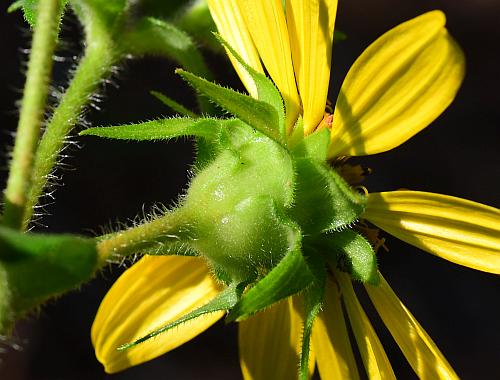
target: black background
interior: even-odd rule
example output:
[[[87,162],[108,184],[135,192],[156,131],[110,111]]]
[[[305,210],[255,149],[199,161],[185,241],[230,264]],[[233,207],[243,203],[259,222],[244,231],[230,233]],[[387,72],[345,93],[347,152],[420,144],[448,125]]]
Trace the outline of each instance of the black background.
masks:
[[[340,2],[337,27],[348,35],[348,39],[334,47],[333,69],[330,99],[334,99],[348,68],[365,47],[379,35],[401,22],[435,8],[444,10],[448,18],[448,28],[464,49],[467,60],[467,74],[462,88],[452,106],[428,128],[403,145],[389,152],[357,160],[375,170],[366,184],[371,192],[404,188],[449,194],[499,207],[498,182],[500,175],[498,166],[500,62],[500,0],[399,1],[393,0],[366,1],[352,0]],[[89,335],[92,319],[104,294],[122,269],[114,267],[80,289],[44,306],[39,314],[19,323],[14,337],[0,346],[0,378],[9,380],[96,379],[240,379],[237,351],[236,326],[220,323],[184,346],[156,360],[111,377],[105,374],[94,357]],[[56,203],[46,207],[47,214],[40,220],[50,231],[97,234],[101,226],[134,218],[158,202],[169,204],[186,185],[188,165],[192,162],[193,148],[189,140],[166,143],[121,143],[74,137],[82,149],[73,148],[65,162],[70,168],[58,171],[63,185],[56,191]],[[396,292],[437,343],[461,377],[465,379],[500,379],[500,310],[498,277],[448,263],[388,237],[390,252],[380,254],[380,268]],[[190,106],[195,104],[191,91],[173,73],[176,64],[158,58],[127,61],[113,78],[118,88],[107,85],[101,111],[91,109],[86,118],[93,125],[139,121],[170,113],[147,93],[152,89],[157,89]],[[20,14],[6,15],[5,4],[0,12],[0,71],[1,185],[5,183],[8,149],[17,121],[16,103],[24,82],[23,70],[27,57],[21,50],[29,46],[29,32]],[[80,30],[74,16],[66,19],[63,35],[64,45],[57,54],[68,59],[55,64],[55,84],[65,86],[67,70],[81,50],[78,41]],[[372,309],[366,307],[400,379],[411,379],[416,377]],[[219,81],[234,87],[240,86],[230,66],[223,58],[206,52]]]

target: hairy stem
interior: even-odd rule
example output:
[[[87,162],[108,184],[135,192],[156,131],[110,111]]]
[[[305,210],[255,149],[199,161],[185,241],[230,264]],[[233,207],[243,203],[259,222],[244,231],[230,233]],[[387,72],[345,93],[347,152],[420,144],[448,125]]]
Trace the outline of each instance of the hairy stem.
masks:
[[[38,20],[35,27],[28,67],[26,82],[24,88],[19,120],[7,186],[4,193],[5,208],[3,218],[3,225],[18,229],[22,227],[23,211],[27,202],[27,197],[32,171],[34,157],[40,133],[47,98],[48,86],[52,71],[53,55],[57,40],[61,15],[61,9],[60,0],[40,0],[38,7],[39,11]]]
[[[66,138],[76,123],[85,105],[89,103],[91,94],[96,90],[102,79],[109,75],[113,64],[119,59],[120,55],[112,45],[102,40],[88,45],[84,55],[78,66],[67,90],[47,126],[38,148],[35,158],[31,185],[23,216],[23,229],[26,229],[33,215],[34,207],[37,205],[60,154],[65,142]]]
[[[114,259],[126,257],[138,253],[148,253],[143,251],[149,250],[153,251],[156,247],[172,243],[177,243],[189,237],[189,219],[181,212],[178,210],[173,212],[169,212],[162,216],[149,222],[103,237],[97,245],[99,257],[99,267],[107,263],[110,258]]]

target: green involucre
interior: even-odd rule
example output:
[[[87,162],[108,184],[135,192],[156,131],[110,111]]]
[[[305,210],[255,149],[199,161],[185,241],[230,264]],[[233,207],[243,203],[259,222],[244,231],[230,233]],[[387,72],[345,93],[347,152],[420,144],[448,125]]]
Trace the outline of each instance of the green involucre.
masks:
[[[182,136],[196,136],[203,147],[203,165],[199,165],[180,206],[174,212],[180,214],[185,221],[187,234],[182,242],[206,258],[219,278],[227,283],[247,281],[264,281],[256,288],[276,286],[273,297],[263,301],[244,301],[247,309],[235,314],[235,318],[245,317],[272,303],[301,290],[310,284],[315,276],[297,282],[298,286],[293,292],[278,291],[275,281],[265,277],[281,278],[298,268],[285,265],[279,270],[279,265],[292,251],[307,256],[322,256],[302,244],[302,238],[306,237],[309,246],[316,246],[314,241],[319,241],[324,249],[332,251],[342,268],[351,272],[354,278],[369,282],[376,260],[366,260],[365,257],[374,257],[370,245],[366,241],[362,248],[370,248],[367,254],[358,247],[358,251],[349,249],[352,245],[340,231],[350,227],[364,210],[365,198],[353,190],[325,160],[324,132],[319,132],[305,139],[292,151],[272,138],[237,119],[224,120],[179,118],[154,121],[141,124],[90,129],[83,133],[109,138],[139,140],[159,140]],[[345,257],[353,258],[351,267],[345,265]],[[252,297],[249,291],[245,297]],[[357,233],[347,230],[357,237]]]

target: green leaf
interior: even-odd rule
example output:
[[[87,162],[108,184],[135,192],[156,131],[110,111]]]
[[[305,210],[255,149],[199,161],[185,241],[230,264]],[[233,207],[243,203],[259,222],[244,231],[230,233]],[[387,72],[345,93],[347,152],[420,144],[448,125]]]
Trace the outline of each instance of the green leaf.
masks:
[[[14,2],[9,8],[7,12],[11,12],[18,9],[22,8],[23,14],[25,19],[29,24],[33,28],[36,23],[37,9],[38,1],[40,0],[22,0]]]
[[[138,54],[153,54],[166,56],[176,61],[185,69],[207,78],[213,77],[205,64],[204,60],[195,43],[188,34],[174,25],[163,20],[151,17],[145,17],[137,22],[133,29],[123,37],[122,43],[127,51]]]
[[[60,234],[62,235],[21,233],[4,227],[0,227],[0,262],[7,274],[9,286],[14,296],[13,304],[16,311],[20,312],[34,308],[42,301],[49,297],[71,289],[88,280],[93,276],[98,264],[98,255],[95,240],[72,235]]]
[[[163,94],[157,91],[150,91],[151,96],[152,95],[159,100],[168,107],[179,114],[183,116],[192,118],[194,119],[199,117],[199,116],[185,107],[181,104],[177,102]]]
[[[118,350],[125,350],[135,346],[175,327],[206,314],[207,314],[223,310],[229,310],[236,304],[240,297],[244,288],[245,284],[232,284],[225,289],[207,304],[191,312],[177,320],[166,325],[130,343],[125,344],[119,347]]]
[[[304,141],[304,125],[302,116],[299,115],[299,116],[293,128],[291,135],[289,135],[287,141],[289,149],[293,150],[295,146],[302,142],[303,139]]]
[[[335,170],[322,163],[305,158],[295,158],[294,162],[297,173],[297,180],[295,190],[295,206],[289,211],[293,220],[297,221],[305,233],[315,234],[331,230],[337,230],[350,225],[357,220],[364,210],[366,201],[365,197],[358,193],[353,191],[350,187]]]
[[[20,9],[21,9],[25,0],[17,0],[10,5],[7,10],[8,13],[11,13]]]
[[[301,237],[300,232],[297,227],[291,227],[289,239],[290,241],[290,247],[288,252],[274,268],[251,288],[244,295],[231,311],[227,318],[227,322],[242,320],[263,309],[287,297],[297,293],[306,288],[314,282],[315,278],[302,254],[300,247],[301,243]]]
[[[148,17],[140,19],[129,32],[120,37],[120,41],[123,49],[134,54],[142,55],[147,54],[162,55],[174,60],[187,70],[208,79],[213,77],[195,43],[189,35],[174,25],[163,20],[151,17]],[[198,98],[200,108],[204,113],[213,114],[214,110],[211,104],[206,99]]]
[[[298,157],[308,157],[314,160],[321,162],[325,162],[327,158],[327,154],[330,141],[330,131],[327,127],[311,134],[307,136],[299,143],[292,149],[292,154]]]
[[[220,122],[215,119],[170,118],[172,119],[163,119],[134,124],[105,127],[101,127],[89,128],[81,132],[80,135],[88,135],[116,139],[141,141],[154,140],[167,140],[178,137],[185,136],[193,136],[211,140],[217,138],[220,128]]]
[[[199,41],[214,51],[222,53],[223,52],[220,45],[215,37],[213,33],[217,28],[211,16],[206,0],[197,0],[191,3],[175,18],[174,23],[194,37]]]
[[[277,112],[274,107],[267,103],[253,98],[235,91],[218,85],[196,76],[191,73],[179,69],[175,71],[179,74],[197,90],[205,95],[224,109],[262,133],[283,145],[284,141],[279,130],[279,117]]]
[[[379,284],[380,279],[378,273],[376,254],[368,241],[359,234],[351,230],[344,230],[346,231],[336,232],[325,235],[324,246],[324,253],[328,256],[330,262],[346,272],[350,273],[351,277],[356,280],[373,285]]]
[[[319,259],[320,255],[316,253],[308,257],[308,264],[314,274],[315,279],[312,285],[306,289],[303,296],[305,301],[304,310],[305,317],[304,322],[302,340],[300,359],[299,374],[299,380],[309,380],[309,364],[311,335],[314,321],[322,307],[324,297],[326,282],[326,269],[323,260]]]
[[[258,99],[272,105],[278,114],[279,124],[279,129],[283,142],[286,138],[285,114],[283,101],[279,92],[271,80],[264,75],[256,71],[247,64],[241,57],[220,35],[216,34],[216,36],[222,45],[228,49],[231,54],[241,65],[247,72],[254,81],[258,95]]]
[[[12,3],[8,8],[6,12],[11,13],[20,9],[22,9],[25,20],[29,23],[31,27],[34,27],[36,23],[37,13],[37,9],[39,0],[19,0]],[[67,0],[60,0],[62,10],[66,6]]]

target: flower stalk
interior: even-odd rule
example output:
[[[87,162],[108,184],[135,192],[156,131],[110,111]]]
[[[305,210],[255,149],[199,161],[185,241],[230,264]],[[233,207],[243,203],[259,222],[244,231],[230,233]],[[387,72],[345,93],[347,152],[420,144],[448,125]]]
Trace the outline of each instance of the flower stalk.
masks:
[[[35,27],[25,86],[21,106],[19,121],[7,185],[4,195],[5,205],[3,219],[3,225],[18,229],[22,227],[24,210],[30,202],[29,191],[34,162],[34,157],[38,142],[46,104],[49,82],[51,75],[53,60],[53,55],[58,36],[61,12],[61,2],[57,0],[41,0],[38,6],[40,10],[39,19]]]
[[[97,245],[97,249],[99,260],[99,267],[103,266],[111,260],[125,257],[142,252],[147,252],[150,254],[162,254],[170,248],[175,251],[175,245],[182,245],[182,241],[188,239],[189,235],[189,224],[183,214],[178,211],[169,212],[158,218],[125,230],[101,237]]]
[[[22,218],[22,228],[26,229],[33,215],[34,210],[49,180],[50,175],[59,158],[59,154],[63,148],[68,135],[77,122],[80,115],[85,105],[89,102],[89,98],[94,92],[101,82],[110,72],[119,57],[111,43],[102,40],[98,43],[94,43],[87,48],[84,56],[79,63],[74,76],[66,92],[48,124],[41,140],[35,157],[33,169],[33,176]]]

